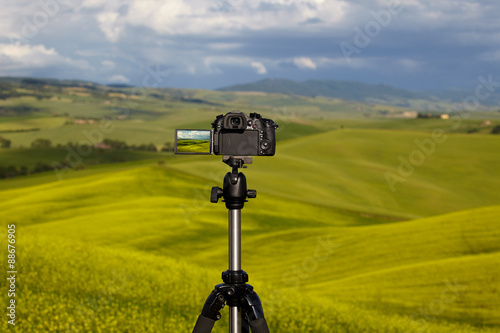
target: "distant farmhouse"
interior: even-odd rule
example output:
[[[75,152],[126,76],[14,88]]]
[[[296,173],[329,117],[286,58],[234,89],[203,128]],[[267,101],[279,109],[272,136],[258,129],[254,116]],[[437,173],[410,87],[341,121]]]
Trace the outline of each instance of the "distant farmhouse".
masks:
[[[401,118],[410,119],[414,119],[418,117],[418,112],[416,111],[407,111],[400,113],[390,114],[386,115],[386,118]]]

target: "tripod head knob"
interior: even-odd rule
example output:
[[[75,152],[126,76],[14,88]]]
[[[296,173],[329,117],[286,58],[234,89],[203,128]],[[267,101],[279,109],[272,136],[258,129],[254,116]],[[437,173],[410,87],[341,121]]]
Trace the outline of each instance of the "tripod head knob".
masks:
[[[217,203],[220,197],[221,198],[223,195],[223,191],[220,187],[216,186],[214,187],[212,187],[211,194],[211,202],[213,203]]]
[[[247,197],[250,198],[256,198],[257,194],[257,191],[255,190],[248,190],[247,193]]]

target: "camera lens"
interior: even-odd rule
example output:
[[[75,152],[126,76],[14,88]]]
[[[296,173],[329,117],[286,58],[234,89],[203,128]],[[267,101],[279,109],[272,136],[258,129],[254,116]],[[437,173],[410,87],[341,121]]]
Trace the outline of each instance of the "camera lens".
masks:
[[[230,121],[231,125],[235,126],[239,126],[241,123],[241,119],[237,117],[234,117],[233,119],[232,117]]]

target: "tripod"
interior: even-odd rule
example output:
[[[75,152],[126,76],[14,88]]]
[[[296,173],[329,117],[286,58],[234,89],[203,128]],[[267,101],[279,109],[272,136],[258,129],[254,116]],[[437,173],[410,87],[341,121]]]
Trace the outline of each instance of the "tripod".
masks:
[[[226,302],[229,307],[229,313],[230,333],[249,333],[249,325],[252,333],[270,333],[264,316],[262,304],[257,294],[253,291],[253,287],[248,284],[248,274],[241,269],[241,211],[247,198],[256,198],[256,190],[247,190],[246,176],[239,172],[238,168],[245,168],[244,164],[251,164],[253,157],[224,156],[222,161],[232,167],[232,172],[228,172],[224,179],[223,189],[213,186],[211,194],[211,203],[217,203],[222,196],[229,213],[229,269],[222,273],[222,279],[224,283],[216,285],[214,289],[207,299],[192,333],[207,333],[211,332],[215,322],[221,318],[220,310],[224,307]]]

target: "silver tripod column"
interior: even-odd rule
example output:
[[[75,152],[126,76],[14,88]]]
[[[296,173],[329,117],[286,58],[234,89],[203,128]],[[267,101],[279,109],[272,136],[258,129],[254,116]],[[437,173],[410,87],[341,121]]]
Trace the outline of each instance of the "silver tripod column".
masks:
[[[241,270],[241,209],[230,209],[229,212],[229,271],[237,271]],[[236,306],[229,306],[229,313],[230,333],[241,333],[241,319],[241,309]]]

